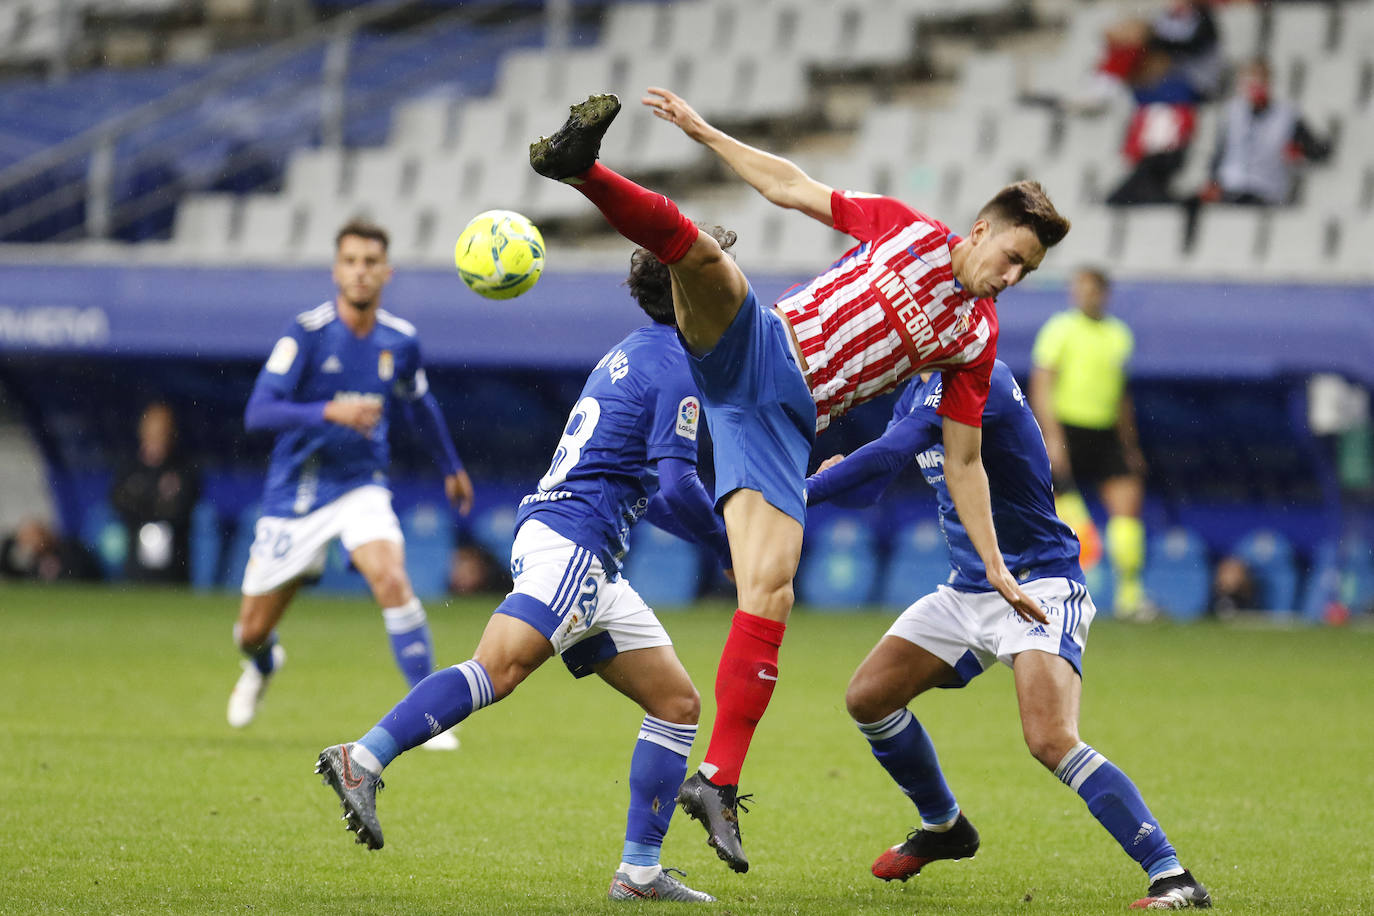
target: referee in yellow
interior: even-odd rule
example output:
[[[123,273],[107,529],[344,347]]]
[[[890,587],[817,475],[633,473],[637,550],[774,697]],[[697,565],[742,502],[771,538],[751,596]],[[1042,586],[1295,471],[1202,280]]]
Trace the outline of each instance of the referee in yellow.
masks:
[[[1146,465],[1139,447],[1133,407],[1126,385],[1126,368],[1134,347],[1133,333],[1123,321],[1106,313],[1111,281],[1103,271],[1085,268],[1078,271],[1071,282],[1072,308],[1053,315],[1038,332],[1033,348],[1029,399],[1046,441],[1054,476],[1058,513],[1085,541],[1085,562],[1096,533],[1078,487],[1095,486],[1109,517],[1105,532],[1106,552],[1115,577],[1115,616],[1141,619],[1148,615],[1141,578],[1145,552],[1145,531],[1141,521]]]

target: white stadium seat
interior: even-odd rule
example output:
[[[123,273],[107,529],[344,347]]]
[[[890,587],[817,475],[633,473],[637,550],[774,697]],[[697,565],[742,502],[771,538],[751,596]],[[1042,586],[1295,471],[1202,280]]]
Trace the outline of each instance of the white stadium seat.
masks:
[[[1107,268],[1116,251],[1117,213],[1101,206],[1092,206],[1067,213],[1072,223],[1070,231],[1060,243],[1047,255],[1041,272],[1047,275],[1056,274],[1063,275],[1085,266]]]
[[[1215,6],[1212,11],[1217,23],[1221,48],[1225,59],[1233,65],[1255,57],[1259,51],[1262,21],[1260,4],[1229,3]]]
[[[1374,251],[1374,212],[1346,219],[1340,224],[1338,253],[1335,265],[1345,279],[1367,282],[1374,281],[1374,261],[1369,254]]]
[[[1258,263],[1264,212],[1260,207],[1213,205],[1201,210],[1192,249],[1188,253],[1184,268],[1196,276],[1223,276],[1237,278],[1252,274]]]
[[[1332,18],[1330,6],[1323,4],[1276,4],[1271,7],[1271,22],[1267,55],[1277,70],[1286,69],[1293,59],[1310,60],[1323,54],[1329,46],[1331,34]]]
[[[351,199],[385,202],[412,194],[416,170],[413,157],[401,150],[389,147],[361,149],[352,156],[348,194]]]
[[[344,180],[346,161],[343,149],[335,147],[297,149],[288,163],[284,184],[285,194],[296,200],[310,200],[332,197],[341,192]]]
[[[1185,219],[1183,208],[1177,205],[1139,206],[1121,208],[1121,246],[1116,262],[1117,268],[1123,273],[1154,276],[1177,272],[1182,262]]]
[[[1259,264],[1260,274],[1269,278],[1320,280],[1328,277],[1332,262],[1331,229],[1332,220],[1323,214],[1296,210],[1277,211],[1271,216],[1265,253]]]
[[[301,204],[285,195],[269,194],[252,194],[244,199],[239,231],[231,249],[233,255],[241,260],[268,262],[282,262],[290,259],[300,240],[302,224]]]
[[[179,255],[194,259],[218,260],[223,258],[229,245],[239,203],[237,195],[212,193],[189,195],[181,200],[176,211],[172,239],[174,248]]]
[[[404,149],[420,151],[436,150],[447,146],[450,141],[453,124],[454,101],[446,97],[434,97],[414,100],[400,105],[394,114],[389,138],[390,145]]]

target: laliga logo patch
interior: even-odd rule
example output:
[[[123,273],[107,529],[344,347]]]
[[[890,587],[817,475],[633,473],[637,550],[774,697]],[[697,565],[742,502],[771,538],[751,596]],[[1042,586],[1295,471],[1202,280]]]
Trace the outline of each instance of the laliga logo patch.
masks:
[[[390,381],[394,375],[394,358],[390,350],[382,350],[379,355],[378,362],[378,375],[380,380],[385,381]]]
[[[678,435],[691,441],[696,441],[700,415],[700,405],[698,399],[692,395],[681,400],[678,409],[676,431]]]

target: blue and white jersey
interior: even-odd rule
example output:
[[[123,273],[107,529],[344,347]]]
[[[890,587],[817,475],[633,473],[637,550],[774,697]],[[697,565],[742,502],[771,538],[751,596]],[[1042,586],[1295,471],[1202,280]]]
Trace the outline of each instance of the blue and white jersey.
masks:
[[[656,462],[669,457],[696,463],[701,412],[700,398],[674,327],[654,323],[634,331],[606,354],[589,376],[567,422],[549,468],[535,491],[521,499],[516,526],[533,517],[573,542],[597,554],[609,576],[615,576],[628,546],[629,529],[644,513],[658,486]]]
[[[387,485],[389,412],[392,399],[418,400],[429,390],[413,325],[383,310],[378,310],[373,330],[360,339],[339,318],[333,301],[297,315],[274,347],[256,381],[255,392],[263,388],[288,401],[302,404],[326,402],[338,398],[358,398],[382,404],[382,418],[368,437],[339,424],[325,422],[288,428],[276,435],[262,501],[262,514],[279,517],[302,516],[364,484]]]
[[[990,393],[983,414],[981,458],[988,477],[993,518],[1000,549],[1010,571],[1019,581],[1060,576],[1083,583],[1077,538],[1055,512],[1049,460],[1043,437],[1027,401],[1008,367],[999,360],[994,364]],[[940,519],[954,572],[950,585],[957,590],[984,591],[993,589],[986,579],[985,568],[954,508],[945,480],[941,417],[937,414],[942,394],[941,376],[937,373],[925,382],[916,377],[898,398],[888,429],[899,423],[915,423],[928,427],[930,445],[914,456],[926,480],[937,492]]]

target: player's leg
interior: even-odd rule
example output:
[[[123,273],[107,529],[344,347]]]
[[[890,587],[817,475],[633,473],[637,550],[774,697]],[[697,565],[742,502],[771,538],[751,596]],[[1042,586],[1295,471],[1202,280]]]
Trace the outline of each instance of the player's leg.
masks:
[[[1136,474],[1117,474],[1102,481],[1099,492],[1109,517],[1105,531],[1106,552],[1111,563],[1115,579],[1115,609],[1118,616],[1130,617],[1140,613],[1144,602],[1142,575],[1145,552],[1145,529],[1141,519],[1144,493],[1143,480]]]
[[[1030,650],[1016,655],[1013,670],[1024,737],[1032,755],[1081,796],[1092,814],[1148,875],[1151,896],[1136,902],[1141,906],[1155,899],[1184,906],[1210,906],[1210,898],[1205,890],[1181,865],[1162,828],[1127,775],[1089,745],[1080,740],[1077,727],[1081,692],[1080,675],[1064,657],[1046,651]]]
[[[645,711],[631,759],[629,777],[630,798],[622,858],[608,891],[611,899],[659,899],[710,902],[715,898],[687,887],[663,870],[660,860],[662,843],[674,811],[678,789],[686,774],[688,756],[695,737],[700,710],[699,695],[670,644],[622,652],[595,669],[601,678],[641,706]]]
[[[922,823],[902,842],[884,851],[872,865],[872,874],[884,880],[907,880],[934,860],[967,858],[977,853],[979,834],[961,810],[946,781],[930,736],[906,706],[916,697],[935,687],[963,683],[951,663],[919,644],[941,607],[940,592],[916,603],[905,612],[859,666],[846,691],[846,706],[877,760],[917,808]],[[948,637],[930,644],[943,645],[952,642]]]
[[[602,136],[620,109],[619,101],[612,95],[599,95],[571,107],[571,116],[553,136],[530,144],[530,164],[540,175],[569,183],[596,205],[613,228],[673,267],[675,290],[682,284],[682,302],[675,301],[679,329],[691,350],[699,354],[710,350],[730,324],[747,294],[748,284],[738,266],[667,197],[639,186],[596,161]]]
[[[433,647],[425,609],[413,590],[404,566],[404,548],[400,542],[387,539],[376,539],[362,544],[349,551],[353,564],[365,578],[382,612],[383,619],[396,663],[409,685],[413,686],[433,671]]]
[[[454,727],[475,712],[509,695],[522,681],[552,655],[553,649],[545,636],[525,621],[497,612],[491,617],[471,660],[435,672],[424,678],[369,731],[354,742],[328,747],[319,755],[316,770],[339,796],[344,807],[346,827],[371,849],[381,849],[384,837],[376,814],[375,793],[381,786],[380,773],[400,754],[423,745],[434,737]]]
[[[285,652],[278,642],[276,628],[298,589],[298,583],[293,581],[264,594],[243,594],[239,615],[234,627],[234,643],[246,657],[241,674],[230,694],[226,714],[228,723],[235,728],[245,727],[254,719],[258,705],[272,677],[285,661]]]

